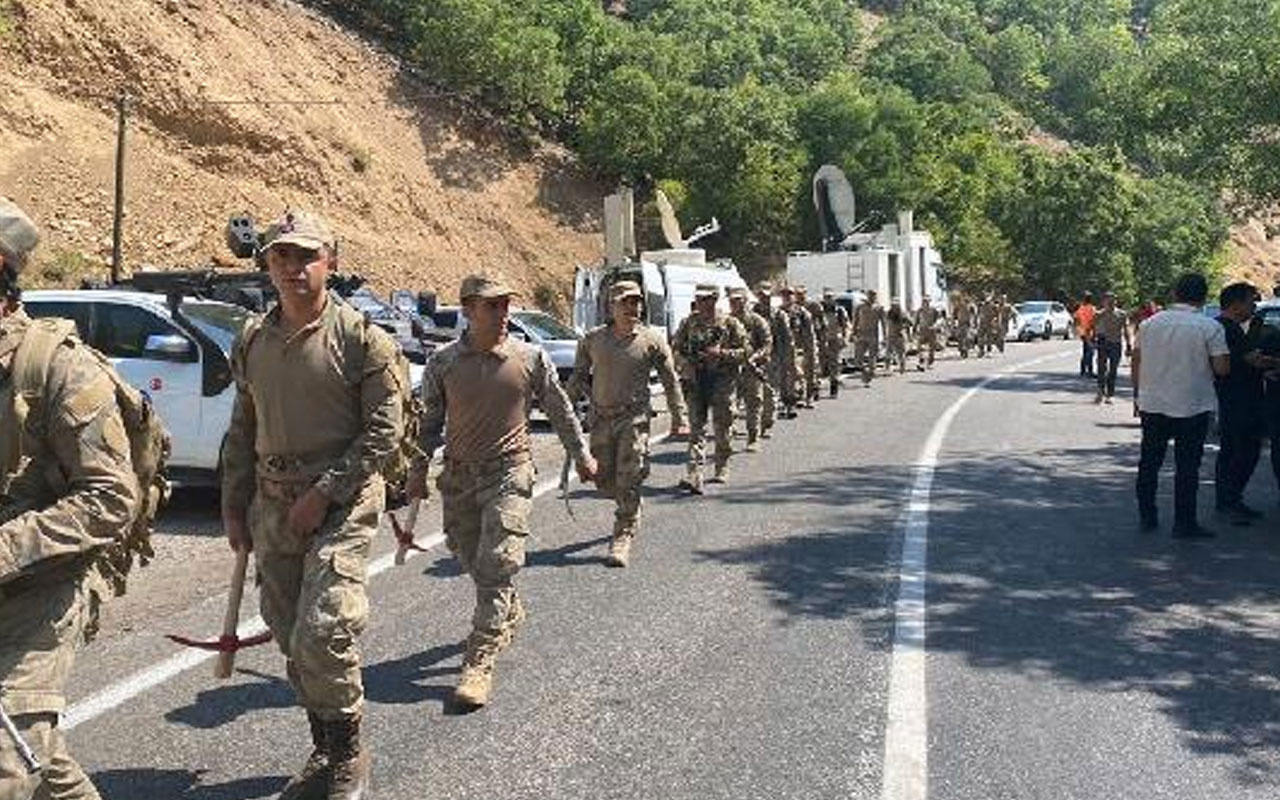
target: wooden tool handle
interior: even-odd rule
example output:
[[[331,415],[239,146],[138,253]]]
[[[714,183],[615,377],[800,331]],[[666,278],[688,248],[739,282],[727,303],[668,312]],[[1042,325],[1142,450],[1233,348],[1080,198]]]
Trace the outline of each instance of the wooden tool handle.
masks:
[[[227,608],[222,629],[222,641],[234,641],[238,631],[239,615],[247,569],[249,553],[246,549],[237,552],[230,585]],[[218,653],[214,674],[217,679],[227,679],[232,675],[236,653],[234,647]]]

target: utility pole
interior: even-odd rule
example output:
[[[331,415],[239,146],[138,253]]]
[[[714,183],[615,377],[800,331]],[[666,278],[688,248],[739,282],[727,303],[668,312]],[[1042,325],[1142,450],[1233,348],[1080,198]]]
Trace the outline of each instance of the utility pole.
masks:
[[[112,284],[118,284],[121,279],[122,255],[122,228],[124,212],[124,177],[125,155],[125,137],[127,122],[127,94],[122,89],[116,97],[117,123],[117,137],[115,167],[115,185],[112,248],[111,277]]]

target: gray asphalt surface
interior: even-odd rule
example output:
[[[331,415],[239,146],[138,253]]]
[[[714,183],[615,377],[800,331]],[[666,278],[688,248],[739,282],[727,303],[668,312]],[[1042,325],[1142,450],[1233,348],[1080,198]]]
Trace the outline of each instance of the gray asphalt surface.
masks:
[[[602,566],[612,507],[578,490],[573,520],[552,492],[536,503],[529,565],[519,580],[531,617],[499,664],[492,706],[461,716],[446,702],[456,678],[472,600],[469,584],[439,549],[371,580],[372,624],[363,641],[376,798],[879,798],[902,506],[914,462],[937,416],[994,370],[1058,351],[1065,355],[988,386],[961,411],[944,444],[933,493],[929,549],[928,702],[930,798],[1275,798],[1280,777],[1280,698],[1275,681],[1280,553],[1273,485],[1262,469],[1251,492],[1270,514],[1265,527],[1228,529],[1214,542],[1189,545],[1135,532],[1130,489],[1137,436],[1127,405],[1094,407],[1089,386],[1073,377],[1075,344],[1014,345],[998,360],[941,363],[933,373],[880,380],[785,423],[761,454],[736,456],[732,483],[693,500],[672,492],[683,470],[683,443],[657,445],[645,516],[632,567],[615,571]],[[242,654],[236,678],[219,685],[204,663],[71,730],[71,747],[108,799],[246,800],[273,796],[307,755],[307,734],[272,646]],[[72,684],[73,701],[113,685],[174,652],[159,631],[216,632],[223,600],[216,589],[170,615],[109,637],[81,655]],[[439,529],[434,516],[419,525],[420,539]],[[542,478],[552,477],[555,457],[547,455]]]

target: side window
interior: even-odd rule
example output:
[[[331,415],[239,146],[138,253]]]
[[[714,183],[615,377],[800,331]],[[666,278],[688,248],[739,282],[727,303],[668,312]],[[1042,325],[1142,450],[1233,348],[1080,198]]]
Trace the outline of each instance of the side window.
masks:
[[[1065,308],[1062,304],[1055,303],[1052,307],[1052,311],[1059,314],[1067,312]]]
[[[648,291],[645,297],[646,315],[648,324],[654,326],[665,327],[667,313],[665,296],[656,292]]]
[[[191,363],[197,361],[197,353],[194,342],[186,354],[143,353],[149,336],[180,336],[189,341],[188,337],[169,322],[146,310],[135,306],[100,302],[97,307],[94,346],[107,356],[121,358],[145,358],[156,360]]]
[[[32,301],[23,303],[23,307],[32,318],[59,318],[73,321],[76,325],[79,337],[86,342],[90,342],[90,317],[91,307],[88,303],[53,301]]]

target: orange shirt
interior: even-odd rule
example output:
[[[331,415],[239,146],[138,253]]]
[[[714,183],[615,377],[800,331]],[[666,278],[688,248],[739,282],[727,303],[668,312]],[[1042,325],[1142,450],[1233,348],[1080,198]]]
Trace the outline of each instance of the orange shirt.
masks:
[[[1077,309],[1074,314],[1074,318],[1078,334],[1082,337],[1092,337],[1094,330],[1094,323],[1096,315],[1096,309],[1094,305],[1090,303],[1083,303]]]

